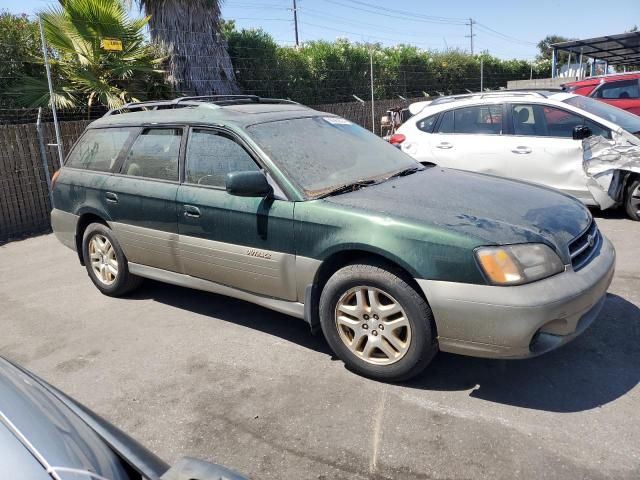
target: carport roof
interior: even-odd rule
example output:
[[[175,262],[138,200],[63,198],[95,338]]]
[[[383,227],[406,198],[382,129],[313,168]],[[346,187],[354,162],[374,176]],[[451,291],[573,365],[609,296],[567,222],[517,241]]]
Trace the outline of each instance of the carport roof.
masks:
[[[628,33],[598,37],[588,39],[576,40],[553,44],[551,46],[555,49],[583,55],[596,59],[606,61],[612,65],[640,64],[640,32],[628,32]]]

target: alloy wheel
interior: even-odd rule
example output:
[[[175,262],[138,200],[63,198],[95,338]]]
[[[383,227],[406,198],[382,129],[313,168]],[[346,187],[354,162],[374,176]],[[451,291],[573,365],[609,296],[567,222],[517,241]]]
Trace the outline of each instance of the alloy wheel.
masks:
[[[116,281],[118,273],[118,262],[116,256],[115,250],[107,237],[100,234],[96,234],[91,239],[88,246],[91,266],[96,277],[100,282],[107,286],[112,284]]]
[[[388,293],[380,289],[367,286],[358,286],[349,290],[341,296],[337,303],[335,311],[335,323],[341,340],[354,355],[369,363],[379,365],[388,365],[399,361],[407,352],[411,343],[411,327],[406,314],[399,302]]]

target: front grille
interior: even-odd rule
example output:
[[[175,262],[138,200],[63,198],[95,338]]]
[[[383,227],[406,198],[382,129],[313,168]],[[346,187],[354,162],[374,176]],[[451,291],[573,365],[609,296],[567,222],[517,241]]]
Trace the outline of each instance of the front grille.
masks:
[[[597,226],[595,221],[592,221],[588,229],[571,242],[569,246],[571,261],[574,271],[576,271],[586,266],[598,251],[602,242],[602,237]]]

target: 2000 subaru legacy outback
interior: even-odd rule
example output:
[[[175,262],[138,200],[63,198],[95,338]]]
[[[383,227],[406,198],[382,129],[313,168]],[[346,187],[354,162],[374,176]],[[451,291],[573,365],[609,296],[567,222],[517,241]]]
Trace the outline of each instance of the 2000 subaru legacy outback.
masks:
[[[76,144],[55,180],[52,225],[59,240],[76,251],[98,289],[108,295],[122,295],[135,288],[143,277],[240,298],[308,321],[314,330],[321,328],[331,348],[352,370],[382,380],[403,380],[422,370],[438,350],[485,357],[523,358],[549,351],[579,334],[597,317],[614,272],[615,250],[599,231],[590,213],[578,200],[550,189],[473,173],[422,166],[402,152],[349,121],[289,101],[242,97],[184,98],[168,102],[130,104],[92,123]]]

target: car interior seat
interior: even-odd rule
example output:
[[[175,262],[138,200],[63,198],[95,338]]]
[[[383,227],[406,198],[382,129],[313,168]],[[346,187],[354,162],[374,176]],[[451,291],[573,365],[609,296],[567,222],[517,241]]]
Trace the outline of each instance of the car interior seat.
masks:
[[[516,111],[514,130],[516,135],[536,135],[535,126],[533,123],[527,123],[530,118],[530,110],[527,108],[521,108],[517,113]]]

